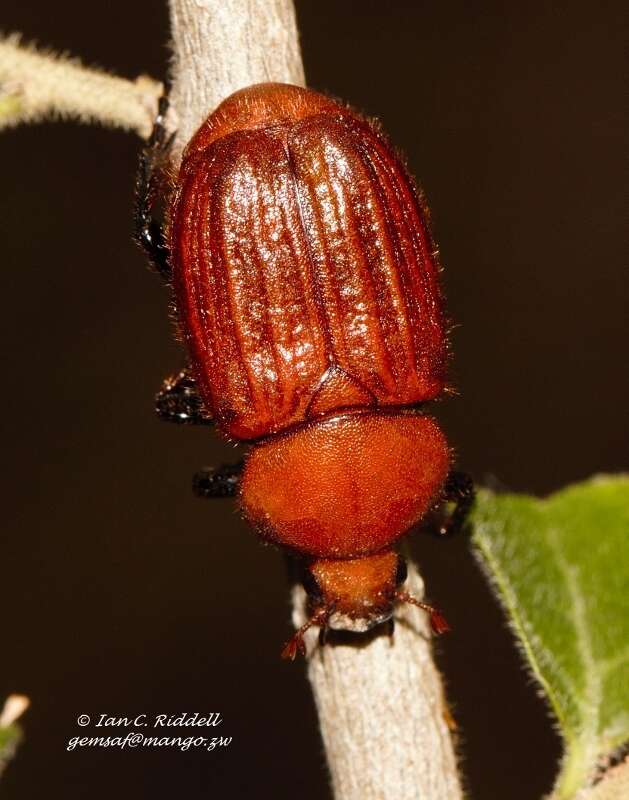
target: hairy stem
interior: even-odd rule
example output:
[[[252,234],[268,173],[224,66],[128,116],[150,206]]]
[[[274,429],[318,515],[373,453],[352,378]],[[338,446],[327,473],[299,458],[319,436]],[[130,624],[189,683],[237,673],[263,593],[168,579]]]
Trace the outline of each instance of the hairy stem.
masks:
[[[150,134],[157,107],[157,99],[163,90],[162,85],[146,76],[141,76],[132,81],[111,75],[97,69],[85,67],[76,59],[49,51],[38,51],[34,47],[21,45],[19,35],[13,35],[0,40],[0,129],[30,122],[38,122],[48,118],[73,118],[86,123],[98,123],[134,131],[144,138]]]

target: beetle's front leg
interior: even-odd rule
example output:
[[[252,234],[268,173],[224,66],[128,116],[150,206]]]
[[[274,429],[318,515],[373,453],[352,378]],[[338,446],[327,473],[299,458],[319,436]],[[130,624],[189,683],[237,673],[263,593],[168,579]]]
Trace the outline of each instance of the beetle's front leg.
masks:
[[[439,527],[439,535],[451,535],[460,531],[464,525],[468,514],[474,502],[475,492],[473,481],[469,475],[463,472],[451,471],[448,475],[444,489],[443,502],[455,502],[454,509]]]
[[[154,219],[152,214],[155,196],[158,186],[159,166],[170,146],[173,137],[167,138],[164,121],[169,99],[163,95],[159,100],[158,113],[152,133],[140,156],[136,180],[134,216],[134,238],[144,250],[154,268],[166,281],[170,281],[171,276],[169,248],[166,243],[162,225]]]
[[[194,475],[193,480],[193,491],[198,497],[205,498],[214,498],[233,497],[237,493],[242,472],[245,463],[242,461],[235,464],[227,465],[222,465],[217,468],[205,468]]]
[[[205,410],[202,399],[198,391],[196,383],[189,369],[185,368],[176,375],[166,379],[161,389],[155,397],[155,410],[161,420],[181,424],[209,425],[213,422],[211,415]]]

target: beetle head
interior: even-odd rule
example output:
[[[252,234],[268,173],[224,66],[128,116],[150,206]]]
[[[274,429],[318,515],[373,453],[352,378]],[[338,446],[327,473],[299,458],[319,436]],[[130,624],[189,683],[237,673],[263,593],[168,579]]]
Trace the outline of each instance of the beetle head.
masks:
[[[391,550],[379,554],[353,559],[318,559],[312,562],[305,571],[303,583],[307,593],[311,609],[325,608],[328,612],[328,626],[334,629],[361,631],[368,630],[392,617],[396,591],[406,578],[406,567],[404,559]]]
[[[323,631],[327,628],[357,632],[364,632],[392,618],[394,605],[398,603],[408,603],[419,607],[429,613],[432,630],[438,634],[449,630],[448,623],[438,610],[410,595],[401,588],[407,577],[406,561],[390,549],[379,554],[353,559],[317,559],[310,563],[303,572],[302,583],[307,593],[310,617],[286,644],[282,652],[282,658],[294,659],[297,653],[306,654],[304,634],[313,625],[319,626]]]

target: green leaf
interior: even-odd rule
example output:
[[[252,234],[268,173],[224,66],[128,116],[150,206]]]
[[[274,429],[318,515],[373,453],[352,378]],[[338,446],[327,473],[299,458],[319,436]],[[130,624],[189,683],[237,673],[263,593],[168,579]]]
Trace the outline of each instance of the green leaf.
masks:
[[[29,706],[29,699],[24,695],[14,693],[9,696],[0,711],[0,776],[11,758],[12,758],[19,743],[22,737],[22,732],[20,726],[15,722]]]
[[[629,585],[629,476],[601,476],[567,488],[543,500],[528,496],[480,491],[472,517],[475,549],[508,615],[512,627],[530,667],[545,692],[564,740],[565,751],[553,798],[567,800],[592,782],[598,761],[629,738],[629,615],[627,605]]]
[[[22,737],[22,733],[20,727],[14,724],[3,727],[0,727],[0,777],[7,764],[13,756],[18,745]]]

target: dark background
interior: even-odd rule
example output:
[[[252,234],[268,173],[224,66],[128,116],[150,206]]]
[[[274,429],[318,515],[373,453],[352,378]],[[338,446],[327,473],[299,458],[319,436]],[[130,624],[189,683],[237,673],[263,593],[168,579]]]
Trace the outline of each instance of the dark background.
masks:
[[[287,594],[281,557],[258,543],[228,500],[205,504],[190,495],[190,476],[199,466],[233,458],[233,450],[208,430],[162,425],[152,415],[152,396],[164,376],[183,363],[168,317],[168,296],[130,241],[132,181],[140,141],[131,135],[70,124],[46,124],[0,135],[0,221],[3,249],[2,491],[0,697],[17,690],[31,696],[24,744],[2,781],[2,798],[24,800],[45,793],[48,798],[299,798],[328,798],[322,752],[303,665],[280,662],[277,651],[289,632]],[[455,320],[453,376],[461,393],[436,409],[464,466],[480,480],[490,474],[510,489],[546,493],[592,473],[626,468],[627,285],[621,255],[621,3],[339,2],[297,2],[309,85],[336,94],[381,119],[428,193],[442,256],[450,312]],[[437,646],[461,734],[462,767],[475,800],[532,800],[549,788],[560,745],[463,538],[446,542],[416,536],[411,543],[433,596],[446,611],[455,631]],[[158,2],[51,2],[3,3],[0,26],[132,77],[143,71],[163,79],[168,63],[166,10]],[[67,739],[84,731],[75,724],[77,715],[185,712],[220,711],[233,744],[221,752],[65,750]]]

